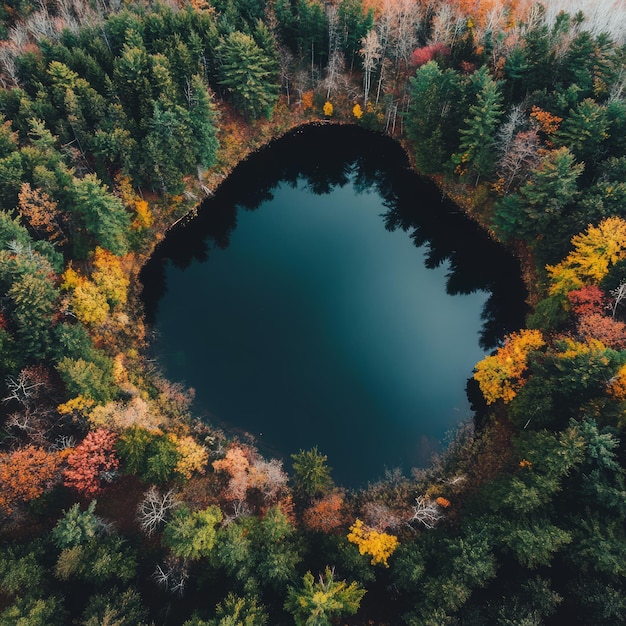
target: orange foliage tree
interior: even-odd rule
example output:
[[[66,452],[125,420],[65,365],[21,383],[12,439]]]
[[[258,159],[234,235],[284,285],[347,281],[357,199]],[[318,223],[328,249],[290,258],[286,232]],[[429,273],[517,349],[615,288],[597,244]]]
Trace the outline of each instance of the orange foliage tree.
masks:
[[[86,496],[94,496],[102,490],[103,482],[109,481],[119,467],[119,461],[115,452],[116,434],[103,428],[89,432],[85,438],[72,452],[67,459],[67,467],[64,472],[64,482],[65,486],[72,488]]]
[[[626,324],[611,317],[597,313],[591,313],[579,317],[577,328],[579,335],[586,340],[595,339],[601,342],[608,347],[618,350],[626,349]]]
[[[244,500],[249,484],[249,479],[248,470],[250,466],[250,462],[247,450],[242,447],[236,445],[229,448],[224,458],[212,462],[213,467],[216,472],[225,472],[229,477],[229,483],[226,491],[224,495],[228,500]]]
[[[536,106],[533,106],[531,111],[530,116],[536,123],[540,129],[547,137],[551,137],[557,132],[562,121],[562,118],[554,115]]]
[[[344,496],[340,493],[334,492],[317,501],[304,512],[303,520],[305,525],[312,530],[318,530],[327,533],[333,532],[342,526],[345,522],[344,505]]]
[[[28,502],[41,496],[56,480],[61,462],[59,453],[51,453],[33,446],[27,446],[12,452],[0,454],[0,509],[9,514],[20,504]]]
[[[64,245],[67,241],[62,226],[62,220],[61,213],[57,207],[57,203],[49,197],[47,193],[39,189],[32,189],[29,183],[23,183],[19,195],[19,202],[18,209],[20,213],[27,222],[36,235],[45,237],[51,241],[59,245]]]
[[[490,404],[500,399],[506,402],[511,401],[524,383],[523,376],[527,368],[527,360],[530,353],[542,347],[545,343],[539,330],[523,330],[508,336],[503,346],[497,350],[496,354],[486,357],[476,365],[474,378],[479,384],[482,393],[487,403]]]

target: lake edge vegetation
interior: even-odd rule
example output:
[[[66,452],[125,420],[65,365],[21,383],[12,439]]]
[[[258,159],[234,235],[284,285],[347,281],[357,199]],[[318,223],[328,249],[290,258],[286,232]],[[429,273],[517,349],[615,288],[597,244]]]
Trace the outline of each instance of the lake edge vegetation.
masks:
[[[626,489],[624,485],[626,386],[626,108],[623,19],[607,13],[605,3],[446,0],[337,0],[144,2],[15,1],[2,3],[0,119],[0,386],[0,625],[299,624],[619,624],[626,612]],[[533,306],[525,325],[477,365],[472,382],[475,422],[463,426],[433,465],[406,476],[393,471],[362,490],[350,492],[335,484],[323,449],[294,451],[290,475],[279,460],[262,458],[251,442],[198,421],[190,411],[192,392],[166,380],[145,356],[149,338],[138,294],[140,268],[173,223],[192,212],[246,155],[300,124],[327,121],[360,125],[400,140],[417,168],[521,259]]]

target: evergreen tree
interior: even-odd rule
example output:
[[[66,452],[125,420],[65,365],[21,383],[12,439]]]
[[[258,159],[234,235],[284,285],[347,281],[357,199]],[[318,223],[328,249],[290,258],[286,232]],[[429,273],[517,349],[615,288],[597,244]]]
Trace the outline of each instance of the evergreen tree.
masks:
[[[460,130],[461,140],[457,153],[452,158],[457,167],[457,172],[463,175],[472,174],[476,176],[476,183],[483,174],[488,176],[494,171],[495,161],[495,132],[502,113],[501,108],[502,97],[497,83],[489,75],[485,65],[472,76],[472,87],[477,90],[476,102],[469,107],[469,117],[465,119],[465,128]]]
[[[257,45],[252,37],[241,32],[236,31],[229,34],[220,44],[217,51],[221,61],[220,76],[220,84],[230,95],[237,110],[252,120],[262,116],[270,117],[278,95],[278,85],[272,80],[274,67],[271,58]]]
[[[108,250],[114,254],[121,255],[126,254],[128,247],[127,235],[130,225],[130,217],[120,199],[112,195],[95,174],[88,174],[83,178],[74,178],[71,194],[74,202],[71,210],[75,217],[73,236],[75,251],[84,255],[90,239],[97,245]]]
[[[334,580],[334,570],[327,566],[324,575],[319,575],[319,580],[315,581],[310,571],[303,576],[303,586],[299,588],[290,587],[284,607],[293,615],[296,626],[331,626],[335,619],[347,615],[353,615],[357,612],[365,592],[357,582],[350,583]]]
[[[570,149],[577,161],[585,164],[588,171],[592,171],[602,156],[603,145],[608,136],[609,123],[606,108],[596,103],[593,99],[587,98],[578,105],[575,110],[570,110],[569,115],[565,118],[554,138],[560,146],[565,146]]]
[[[415,76],[410,79],[411,91],[411,102],[406,121],[407,134],[413,143],[417,166],[422,172],[429,173],[441,171],[445,162],[449,159],[458,141],[458,134],[455,115],[463,98],[460,77],[453,69],[442,71],[436,61],[431,61],[418,69]]]
[[[320,453],[316,446],[310,450],[305,451],[301,450],[297,453],[292,455],[295,476],[296,490],[305,496],[311,498],[329,491],[333,484],[330,474],[330,469],[326,463],[328,457]]]
[[[189,119],[189,130],[193,139],[194,151],[197,163],[207,168],[211,167],[215,163],[216,155],[219,145],[217,137],[216,114],[212,99],[206,86],[199,75],[192,77],[190,88]]]

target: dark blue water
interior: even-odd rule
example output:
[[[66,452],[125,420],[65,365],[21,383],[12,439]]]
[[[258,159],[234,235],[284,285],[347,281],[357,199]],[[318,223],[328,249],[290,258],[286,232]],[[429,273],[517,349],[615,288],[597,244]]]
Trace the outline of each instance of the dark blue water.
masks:
[[[422,239],[419,225],[406,225],[404,211],[411,203],[419,215],[422,197],[436,196],[403,166],[400,154],[385,141],[358,131],[350,143],[373,141],[390,150],[394,160],[382,150],[371,156],[381,167],[364,162],[363,151],[348,153],[325,176],[311,155],[325,146],[316,137],[296,137],[291,151],[281,144],[263,152],[263,164],[247,163],[242,172],[236,172],[234,188],[246,189],[251,182],[245,168],[257,175],[273,161],[277,168],[259,184],[252,176],[253,195],[216,197],[204,207],[200,219],[188,223],[155,258],[152,276],[143,277],[147,285],[157,285],[149,310],[159,339],[155,347],[167,377],[196,388],[195,410],[211,421],[251,433],[263,451],[288,458],[289,454],[317,445],[329,458],[336,481],[353,486],[379,477],[386,468],[424,466],[449,430],[472,415],[465,388],[473,367],[496,337],[485,331],[484,314],[492,331],[504,326],[494,313],[494,276],[472,279],[462,288],[464,273],[458,263],[470,253],[444,249]],[[451,207],[439,203],[438,210],[451,218],[439,228],[466,228],[464,235],[450,233],[450,241],[461,239],[465,249],[476,234],[474,257],[503,253]],[[496,257],[479,263],[479,269],[493,271],[501,261]],[[292,160],[304,150],[310,160],[294,171]],[[403,182],[394,181],[398,167],[409,177]],[[290,164],[281,168],[281,158]]]

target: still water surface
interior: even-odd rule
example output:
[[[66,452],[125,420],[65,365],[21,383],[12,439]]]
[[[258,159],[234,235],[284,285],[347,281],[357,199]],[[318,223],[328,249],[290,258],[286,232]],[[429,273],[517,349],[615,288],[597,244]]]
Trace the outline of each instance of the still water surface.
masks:
[[[258,176],[273,161],[276,168],[260,182],[236,171],[233,189],[205,204],[200,217],[181,229],[157,256],[145,277],[148,309],[158,336],[155,348],[168,378],[183,382],[196,390],[195,410],[214,422],[252,433],[262,450],[288,459],[290,453],[316,446],[328,456],[335,480],[351,487],[379,477],[386,468],[424,466],[447,432],[472,415],[465,389],[473,367],[506,324],[494,314],[494,295],[510,260],[467,221],[440,199],[402,164],[401,155],[384,140],[368,137],[391,151],[393,159],[380,147],[367,163],[362,151],[351,149],[325,177],[310,153],[323,155],[324,143],[306,135],[290,149],[282,145],[264,151],[264,161],[244,165]],[[424,210],[424,200],[439,203],[434,212],[449,217],[437,227],[467,230],[449,236],[476,250],[473,254],[422,240],[425,226],[410,221],[433,210]],[[294,154],[309,152],[309,161],[294,169]],[[488,274],[462,286],[467,270]],[[461,268],[463,256],[479,258],[478,267]],[[251,198],[243,192],[250,184],[256,187]],[[482,315],[492,324],[486,332]],[[400,168],[406,180],[396,180]],[[357,139],[367,141],[360,130]]]

